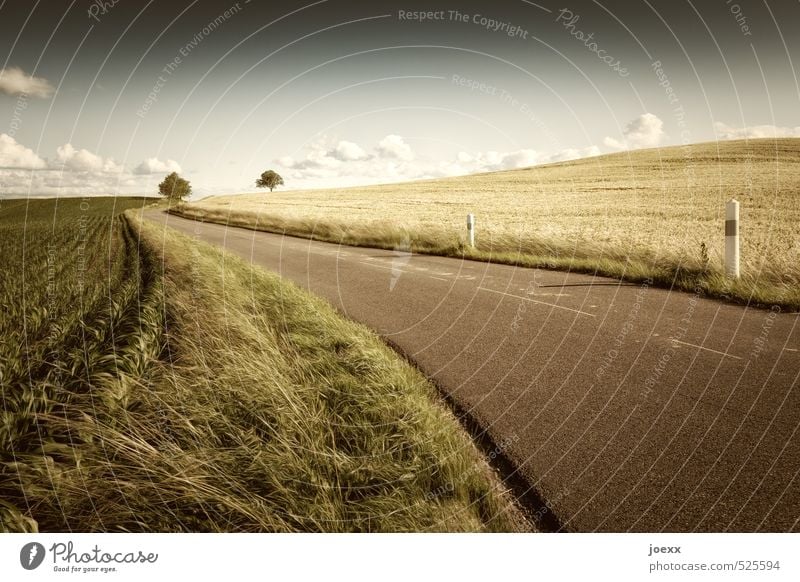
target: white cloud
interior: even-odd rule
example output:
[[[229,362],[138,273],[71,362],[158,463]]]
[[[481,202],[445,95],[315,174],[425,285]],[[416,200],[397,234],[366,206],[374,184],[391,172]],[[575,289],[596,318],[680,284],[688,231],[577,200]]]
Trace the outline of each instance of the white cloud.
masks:
[[[0,168],[27,169],[41,169],[46,167],[46,162],[42,159],[32,150],[21,145],[12,137],[4,133],[0,135]]]
[[[400,135],[388,135],[375,146],[376,155],[371,155],[363,148],[354,142],[343,140],[336,141],[324,135],[309,145],[303,157],[297,159],[288,155],[277,159],[276,163],[282,170],[282,175],[294,182],[319,184],[324,183],[338,184],[341,180],[354,180],[360,183],[372,183],[378,181],[412,179],[420,173],[408,164],[416,157],[409,146]]]
[[[328,138],[323,136],[318,140],[310,144],[308,151],[303,159],[296,160],[290,156],[281,157],[277,161],[280,165],[286,168],[315,172],[330,170],[340,167],[343,162],[335,154],[336,148],[330,146]]]
[[[289,156],[282,157],[276,160],[277,168],[290,187],[321,187],[408,180],[420,177],[424,171],[409,162],[414,156],[410,148],[400,136],[392,135],[383,139],[375,147],[376,155],[372,155],[359,145],[353,142],[344,140],[336,140],[323,136],[309,145],[302,157],[296,158]]]
[[[566,161],[595,156],[602,154],[598,146],[590,146],[582,149],[568,148],[542,158],[540,163],[550,163]]]
[[[69,143],[57,148],[55,160],[46,161],[31,150],[18,143],[12,137],[0,133],[0,196],[26,196],[127,195],[156,194],[155,182],[150,173],[143,173],[145,169],[158,173],[164,171],[180,171],[179,165],[173,160],[162,161],[155,157],[147,159],[134,170],[130,171],[113,161],[84,149],[78,149]]]
[[[469,163],[473,161],[474,160],[474,156],[466,152],[459,152],[457,155],[456,161],[459,163]]]
[[[439,169],[445,175],[453,176],[474,173],[507,170],[523,168],[544,164],[575,159],[597,155],[601,153],[597,145],[580,149],[573,148],[565,149],[552,154],[544,154],[531,149],[524,149],[508,152],[502,152],[492,151],[475,153],[459,152],[454,162],[441,164]]]
[[[470,156],[473,159],[466,165],[472,165],[474,171],[492,171],[513,169],[531,166],[537,163],[539,156],[535,150],[529,149],[522,149],[511,152],[503,152],[491,151],[478,153]],[[465,159],[465,156],[460,156],[456,159]]]
[[[535,150],[529,149],[523,149],[505,154],[502,158],[501,165],[503,169],[512,169],[529,167],[537,163],[541,156]]]
[[[410,146],[404,141],[403,137],[395,134],[391,134],[382,139],[378,144],[377,149],[380,156],[384,158],[389,158],[398,159],[406,161],[410,161],[414,159],[415,155]]]
[[[348,141],[340,141],[336,146],[328,155],[341,161],[354,161],[364,159],[368,157],[367,153],[356,143]]]
[[[525,148],[506,152],[492,150],[483,152],[458,152],[452,160],[439,161],[414,155],[401,136],[392,135],[382,139],[374,148],[379,155],[366,155],[344,161],[335,156],[336,147],[325,147],[322,140],[311,145],[300,160],[288,156],[276,160],[277,167],[290,189],[339,187],[463,175],[484,172],[522,168],[543,164],[601,154],[600,150],[595,146],[580,149],[572,148],[548,154]],[[352,143],[340,141],[336,144]]]
[[[36,97],[45,98],[50,97],[54,90],[51,84],[46,79],[29,75],[25,73],[22,69],[15,67],[0,69],[0,91],[9,95],[19,95],[24,94]]]
[[[57,148],[57,162],[54,168],[73,171],[84,172],[100,172],[115,173],[123,171],[123,168],[110,159],[106,159],[85,149],[77,149],[69,143]]]
[[[790,127],[782,127],[771,125],[762,125],[737,128],[732,127],[720,122],[715,122],[714,127],[718,139],[724,140],[737,139],[776,138],[781,137],[800,137],[800,126],[792,128]]]
[[[120,172],[72,171],[65,168],[59,169],[49,167],[33,171],[21,170],[0,169],[0,196],[86,196],[143,195],[156,195],[158,179],[151,176],[137,175],[124,171]]]
[[[155,157],[151,157],[143,161],[133,170],[133,174],[140,175],[145,175],[167,173],[175,172],[179,173],[183,172],[180,166],[176,161],[169,159],[162,161]]]
[[[623,133],[624,140],[620,141],[610,137],[606,137],[603,143],[607,146],[616,149],[634,149],[652,147],[658,146],[664,136],[663,123],[661,119],[650,113],[645,113],[628,123]]]
[[[142,189],[124,189],[120,187],[120,174],[64,172],[47,169],[38,171],[0,170],[0,194],[11,196],[61,196],[94,195],[110,195],[142,192]]]

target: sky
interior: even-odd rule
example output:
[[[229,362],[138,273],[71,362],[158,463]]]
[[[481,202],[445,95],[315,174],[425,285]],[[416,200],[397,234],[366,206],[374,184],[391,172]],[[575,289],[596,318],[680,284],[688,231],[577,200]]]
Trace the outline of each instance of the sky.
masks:
[[[0,197],[154,194],[164,175],[175,170],[192,182],[195,199],[214,194],[253,191],[256,177],[269,168],[283,175],[286,190],[394,182],[515,168],[631,149],[750,137],[800,136],[800,86],[795,64],[800,65],[800,41],[792,26],[800,20],[800,2],[739,0],[535,1],[526,0],[393,2],[200,0],[0,0]]]

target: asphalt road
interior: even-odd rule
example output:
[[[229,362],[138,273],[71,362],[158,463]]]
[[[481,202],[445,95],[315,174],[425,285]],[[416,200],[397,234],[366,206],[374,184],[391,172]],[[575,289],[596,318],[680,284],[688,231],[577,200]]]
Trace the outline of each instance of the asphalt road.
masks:
[[[578,531],[800,531],[800,315],[745,308],[675,292],[605,278],[331,244],[191,221],[152,211],[146,217],[222,247],[325,298],[352,319],[365,323],[401,350],[499,442],[528,485],[552,507],[558,529]]]

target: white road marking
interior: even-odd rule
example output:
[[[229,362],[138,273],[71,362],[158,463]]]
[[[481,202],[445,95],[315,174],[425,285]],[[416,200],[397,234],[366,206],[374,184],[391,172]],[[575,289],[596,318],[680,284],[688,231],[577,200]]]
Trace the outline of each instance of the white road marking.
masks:
[[[702,346],[670,338],[672,342],[673,342],[701,349],[715,353],[724,356],[732,358],[741,360],[742,358],[734,355],[716,350]]]
[[[535,300],[525,296],[511,294],[479,286],[478,289],[519,299],[553,307],[592,317],[596,317],[595,314],[590,313],[579,310],[556,304]]]
[[[374,263],[370,263],[359,261],[361,265],[362,264],[366,266],[370,266],[376,268],[388,270],[395,270],[400,272],[405,273],[411,274],[412,272],[399,267],[395,267],[380,265]]]
[[[360,261],[361,264],[375,268],[399,272],[410,275],[417,274],[442,281],[448,281],[448,279],[444,279],[439,277],[435,277],[435,276],[417,272],[413,270],[409,271],[409,270],[402,269],[396,266],[388,267],[390,266],[384,266],[373,263],[369,263]]]

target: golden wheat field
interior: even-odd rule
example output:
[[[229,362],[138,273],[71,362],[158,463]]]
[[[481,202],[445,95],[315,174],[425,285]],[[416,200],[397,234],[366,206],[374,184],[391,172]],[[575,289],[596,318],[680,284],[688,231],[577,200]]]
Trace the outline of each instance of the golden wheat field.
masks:
[[[631,259],[654,266],[680,265],[718,275],[723,267],[725,203],[733,197],[740,201],[742,277],[753,288],[773,288],[764,297],[767,301],[796,293],[800,278],[800,138],[718,142],[626,152],[524,169],[434,180],[343,189],[275,192],[211,197],[184,208],[183,213],[217,221],[230,220],[232,224],[279,225],[304,225],[300,230],[330,232],[334,226],[344,233],[378,233],[383,230],[435,235],[454,240],[465,240],[467,212],[476,214],[478,249],[542,253],[543,246],[556,255],[597,261]],[[747,289],[733,292],[746,299]],[[349,243],[353,236],[341,237]]]

